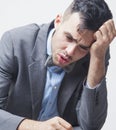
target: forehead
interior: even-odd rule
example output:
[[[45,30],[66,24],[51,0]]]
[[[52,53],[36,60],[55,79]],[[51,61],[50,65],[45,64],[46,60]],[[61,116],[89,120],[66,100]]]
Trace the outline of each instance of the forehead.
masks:
[[[81,17],[79,13],[73,13],[68,19],[64,21],[64,27],[63,27],[65,31],[70,33],[73,37],[74,39],[78,39],[76,38],[81,39],[79,38],[83,39],[88,42],[91,41],[95,40],[93,38],[93,36],[94,32],[90,30],[86,29],[82,29],[82,21],[80,17]]]
[[[70,29],[73,28],[74,30],[78,30],[79,27],[82,23],[82,19],[81,21],[80,14],[78,13],[73,13],[67,17],[68,18],[63,21],[63,22],[65,26],[70,27]]]

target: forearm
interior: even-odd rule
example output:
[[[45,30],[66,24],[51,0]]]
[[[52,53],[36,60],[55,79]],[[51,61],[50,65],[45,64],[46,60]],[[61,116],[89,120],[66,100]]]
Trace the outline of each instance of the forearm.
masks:
[[[89,68],[87,79],[87,83],[92,87],[93,87],[100,83],[105,75],[106,74],[105,70],[106,72],[105,63],[105,57],[103,57],[99,58],[99,59],[93,56],[91,56]]]

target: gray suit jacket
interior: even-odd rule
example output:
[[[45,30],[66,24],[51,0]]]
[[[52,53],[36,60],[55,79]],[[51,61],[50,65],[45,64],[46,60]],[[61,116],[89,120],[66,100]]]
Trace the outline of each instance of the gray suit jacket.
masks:
[[[49,24],[44,24],[40,26],[33,24],[11,30],[5,33],[2,38],[0,42],[0,130],[15,130],[19,124],[24,118],[28,118],[36,120],[40,112],[46,78],[46,67],[44,66],[46,59],[46,46],[47,36],[50,29],[53,28],[53,23]],[[105,121],[107,112],[107,100],[106,83],[104,78],[99,88],[91,90],[83,86],[83,82],[86,78],[88,69],[89,61],[89,55],[88,55],[77,62],[74,68],[71,72],[66,74],[62,82],[58,95],[58,100],[57,102],[58,106],[59,116],[63,118],[72,124],[75,130],[100,130]],[[106,59],[106,66],[108,65],[109,55],[107,52]]]

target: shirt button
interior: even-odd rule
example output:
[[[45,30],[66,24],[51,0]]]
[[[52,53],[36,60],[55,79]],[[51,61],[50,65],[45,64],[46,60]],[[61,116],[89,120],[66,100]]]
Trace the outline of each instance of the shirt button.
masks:
[[[56,85],[54,88],[55,89],[57,89]]]

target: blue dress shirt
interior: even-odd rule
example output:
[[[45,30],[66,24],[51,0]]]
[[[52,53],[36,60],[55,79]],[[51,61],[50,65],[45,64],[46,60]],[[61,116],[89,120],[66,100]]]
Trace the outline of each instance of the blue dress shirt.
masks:
[[[42,103],[42,107],[39,115],[38,120],[42,120],[41,121],[49,119],[55,116],[56,116],[60,115],[58,114],[57,105],[57,97],[59,88],[61,84],[61,82],[64,76],[65,72],[61,67],[55,66],[50,66],[52,67],[47,67],[47,77],[45,87],[44,93],[44,97]],[[55,29],[51,30],[48,37],[47,46],[47,54],[50,55],[51,55],[51,38],[53,34],[54,30]]]

